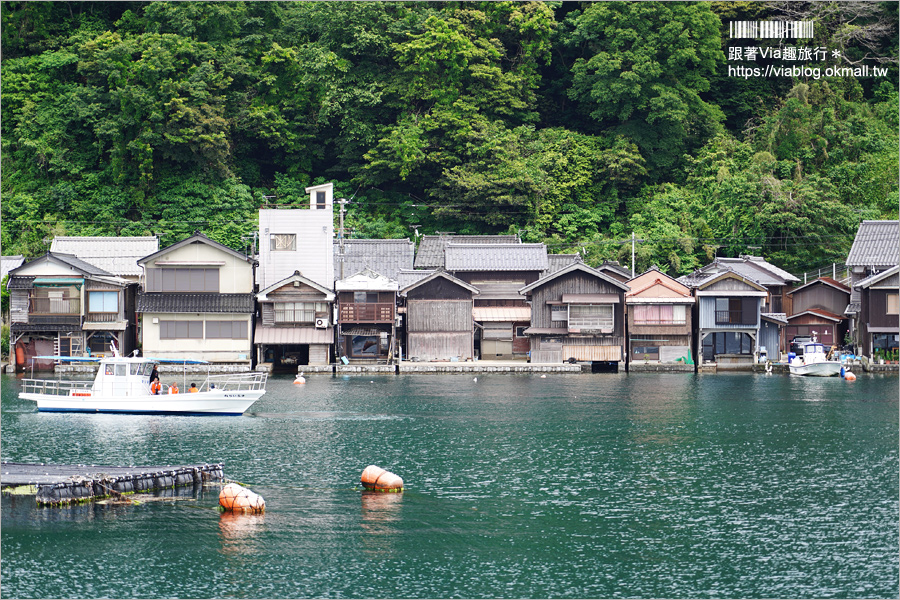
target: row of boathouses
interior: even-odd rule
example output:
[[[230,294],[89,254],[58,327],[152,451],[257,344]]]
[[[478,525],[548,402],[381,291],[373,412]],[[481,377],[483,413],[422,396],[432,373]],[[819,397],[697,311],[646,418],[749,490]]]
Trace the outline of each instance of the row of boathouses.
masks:
[[[51,355],[97,356],[111,353],[113,344],[126,354],[138,350],[148,357],[204,359],[222,370],[301,370],[308,365],[501,360],[549,364],[579,362],[614,368],[639,366],[692,370],[701,365],[738,369],[785,356],[793,338],[815,335],[826,344],[842,345],[852,339],[861,354],[896,351],[898,344],[898,221],[863,221],[847,261],[850,280],[823,277],[806,283],[757,256],[721,258],[677,280],[656,268],[637,275],[612,262],[590,267],[577,255],[549,255],[544,244],[523,243],[517,236],[425,235],[417,246],[410,240],[357,240],[335,236],[332,185],[308,187],[309,207],[263,206],[259,216],[259,249],[246,255],[198,233],[162,249],[157,238],[54,238],[49,252],[39,258],[3,257],[10,296],[10,354],[16,368],[53,369],[54,363],[33,358]]]

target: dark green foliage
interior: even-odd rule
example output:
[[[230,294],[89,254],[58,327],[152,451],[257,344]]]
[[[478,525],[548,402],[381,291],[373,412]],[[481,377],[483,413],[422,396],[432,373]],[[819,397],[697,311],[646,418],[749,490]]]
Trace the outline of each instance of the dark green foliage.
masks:
[[[333,180],[337,197],[347,198],[344,228],[352,237],[404,237],[438,231],[465,233],[517,233],[528,241],[546,241],[553,251],[583,252],[591,262],[614,258],[630,264],[631,232],[636,234],[637,271],[656,264],[674,274],[688,272],[716,256],[758,252],[786,268],[803,269],[843,257],[862,218],[896,218],[898,198],[897,6],[891,3],[635,2],[572,3],[494,2],[2,2],[2,156],[2,234],[4,254],[40,255],[54,235],[159,235],[165,245],[199,231],[235,249],[245,249],[265,196],[280,204],[306,205],[306,186]],[[802,80],[728,77],[728,20],[817,18],[816,43],[843,49],[849,62],[865,59],[889,70],[883,78]]]

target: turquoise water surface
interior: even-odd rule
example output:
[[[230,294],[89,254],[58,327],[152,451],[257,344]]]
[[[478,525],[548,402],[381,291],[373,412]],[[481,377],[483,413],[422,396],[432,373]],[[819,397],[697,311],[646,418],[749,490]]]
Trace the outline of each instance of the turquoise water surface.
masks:
[[[897,598],[900,575],[898,543],[898,377],[861,375],[856,382],[776,375],[598,374],[597,375],[485,375],[309,376],[307,385],[292,385],[292,377],[270,379],[267,394],[243,417],[186,417],[37,413],[32,403],[17,399],[17,379],[2,377],[2,457],[5,461],[137,465],[225,462],[225,477],[242,482],[267,500],[265,515],[222,515],[216,510],[218,487],[130,505],[87,504],[68,508],[36,508],[33,496],[2,498],[1,595],[6,598],[178,597],[183,598],[549,598]],[[363,493],[358,484],[361,471],[373,463],[403,476],[407,491],[395,495]]]

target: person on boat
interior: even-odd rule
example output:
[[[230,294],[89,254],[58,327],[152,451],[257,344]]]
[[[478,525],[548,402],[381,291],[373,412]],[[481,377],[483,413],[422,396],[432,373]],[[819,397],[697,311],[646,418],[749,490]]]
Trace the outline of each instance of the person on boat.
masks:
[[[179,392],[179,388],[177,387],[177,383],[172,383],[172,384],[169,388],[169,394],[178,394]]]
[[[157,365],[154,364],[150,375],[150,379],[151,383],[155,380],[159,380],[159,374],[157,369]]]
[[[150,385],[150,390],[152,395],[159,395],[161,391],[161,384],[158,378],[153,379]]]
[[[195,393],[199,392],[198,388],[196,387],[195,383],[191,383],[189,390],[190,393]]]

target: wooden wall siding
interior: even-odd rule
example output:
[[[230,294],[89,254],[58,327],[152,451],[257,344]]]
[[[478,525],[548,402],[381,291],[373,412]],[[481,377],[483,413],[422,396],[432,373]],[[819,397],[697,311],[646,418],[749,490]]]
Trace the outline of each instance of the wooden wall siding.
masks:
[[[468,290],[442,277],[439,277],[431,281],[423,284],[409,291],[406,297],[410,300],[458,300],[471,299],[472,293]]]
[[[827,285],[819,284],[793,294],[793,314],[800,313],[812,308],[816,308],[828,311],[839,315],[843,314],[849,302],[849,293],[841,291]]]
[[[754,287],[738,279],[730,278],[726,278],[703,288],[703,291],[761,291]]]
[[[673,325],[669,326],[657,325],[634,325],[634,313],[627,314],[628,324],[628,328],[630,335],[652,335],[671,336],[686,335],[690,336],[692,331],[692,315],[691,306],[686,306],[685,325]]]
[[[746,312],[749,306],[755,306],[755,320],[751,323],[722,324],[716,322],[715,297],[699,297],[699,314],[698,325],[700,329],[735,330],[745,330],[757,329],[759,322],[759,304],[760,298],[756,297],[743,298],[742,307],[742,311]]]
[[[620,346],[600,346],[574,345],[564,344],[562,350],[562,356],[564,360],[573,357],[577,360],[582,361],[614,361],[618,362],[622,360],[622,350]]]
[[[262,320],[263,326],[270,327],[275,326],[274,308],[274,304],[267,302],[260,304],[262,316]]]
[[[631,347],[638,346],[655,346],[659,347],[674,346],[690,346],[692,339],[692,335],[672,335],[674,336],[654,337],[652,342],[629,336],[629,344]]]
[[[326,295],[320,291],[310,287],[301,285],[298,289],[291,286],[284,286],[266,295],[269,301],[296,302],[300,302],[304,301],[311,302],[320,302],[325,301]]]
[[[551,309],[547,302],[560,302],[563,294],[617,294],[620,298],[619,304],[614,305],[615,335],[622,335],[623,330],[624,302],[624,293],[622,289],[604,281],[579,271],[575,271],[561,276],[531,291],[532,309],[532,326],[536,328],[551,328]]]
[[[531,355],[531,363],[554,364],[563,363],[562,350],[558,350],[532,350]]]
[[[597,336],[595,337],[567,337],[563,338],[562,345],[567,346],[622,346],[624,342],[623,338],[619,336]]]
[[[420,361],[440,360],[445,361],[455,357],[462,361],[472,358],[473,340],[472,333],[442,333],[428,332],[414,333],[410,332],[408,336],[408,342],[407,355],[410,359],[414,358]]]
[[[868,325],[875,327],[898,327],[898,314],[887,315],[887,296],[889,293],[898,294],[896,287],[892,290],[870,288],[868,291]]]
[[[825,324],[829,326],[836,324],[833,320],[812,314],[806,314],[806,315],[791,317],[790,320],[790,326],[821,324]]]
[[[377,303],[395,303],[396,298],[396,294],[391,291],[372,292],[377,294]],[[342,291],[337,294],[340,303],[345,304],[351,304],[355,303],[354,291]]]
[[[451,301],[447,300],[410,300],[407,309],[407,328],[410,333],[429,332],[464,332],[471,337],[473,330],[472,310],[473,306],[472,299]]]
[[[25,289],[14,289],[10,291],[10,323],[28,323],[29,305],[29,290]]]

